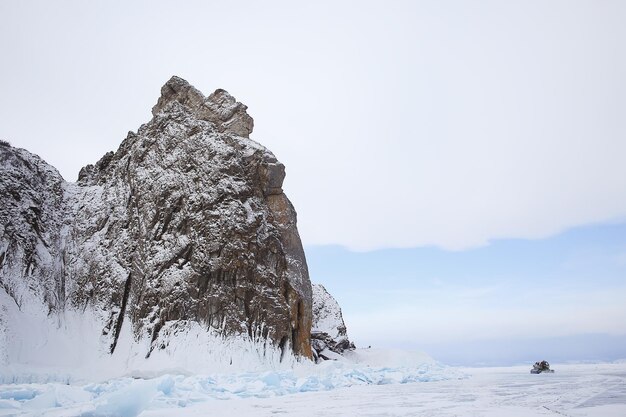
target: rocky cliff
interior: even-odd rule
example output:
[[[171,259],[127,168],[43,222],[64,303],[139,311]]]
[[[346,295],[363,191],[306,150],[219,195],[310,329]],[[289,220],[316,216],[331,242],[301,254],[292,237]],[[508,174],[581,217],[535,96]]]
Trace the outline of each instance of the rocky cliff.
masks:
[[[43,307],[48,317],[55,317],[60,328],[68,312],[90,312],[98,328],[100,351],[115,355],[123,334],[128,333],[135,355],[149,358],[160,350],[176,356],[175,340],[189,336],[191,329],[205,331],[218,338],[245,338],[262,355],[273,348],[281,354],[311,357],[312,294],[305,257],[296,226],[296,212],[281,188],[286,171],[270,151],[248,138],[254,125],[244,106],[222,89],[207,97],[183,80],[175,76],[164,85],[150,121],[128,135],[116,152],[109,152],[96,163],[82,169],[77,183],[66,183],[54,168],[25,150],[0,145],[0,294],[0,327],[13,338],[18,332],[8,316],[27,313],[34,303]],[[4,347],[4,362],[19,361],[19,353]]]

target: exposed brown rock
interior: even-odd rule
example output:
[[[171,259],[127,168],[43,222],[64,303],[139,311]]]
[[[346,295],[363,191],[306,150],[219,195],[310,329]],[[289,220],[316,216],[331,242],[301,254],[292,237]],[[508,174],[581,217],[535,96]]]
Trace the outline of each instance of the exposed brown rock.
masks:
[[[253,120],[246,112],[247,106],[238,102],[225,90],[218,89],[207,97],[194,87],[181,78],[174,76],[161,88],[161,96],[152,110],[154,117],[174,101],[183,105],[198,119],[212,122],[216,126],[218,131],[230,133],[248,138],[253,129]]]

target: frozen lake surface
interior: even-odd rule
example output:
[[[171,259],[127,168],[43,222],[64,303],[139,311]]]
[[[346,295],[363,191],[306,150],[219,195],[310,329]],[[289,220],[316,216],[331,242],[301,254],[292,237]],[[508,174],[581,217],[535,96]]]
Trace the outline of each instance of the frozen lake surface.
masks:
[[[497,368],[463,368],[469,378],[419,383],[370,386],[358,386],[338,389],[330,392],[305,393],[270,399],[245,399],[201,405],[178,411],[177,416],[223,415],[257,416],[295,415],[300,416],[481,416],[517,416],[521,417],[540,416],[577,416],[626,417],[626,364],[603,364],[599,365],[556,365],[554,374],[529,375],[530,366]],[[165,412],[154,410],[145,412],[141,415],[151,417],[171,415]]]
[[[329,364],[312,375],[295,372],[272,372],[206,377],[199,376],[165,375],[150,379],[125,379],[82,385],[53,383],[39,384],[0,384],[0,416],[137,416],[146,417],[169,416],[313,416],[535,416],[626,416],[626,363],[613,364],[553,365],[554,374],[530,375],[530,366],[491,368],[441,368],[431,364],[414,370],[388,369],[357,370]]]

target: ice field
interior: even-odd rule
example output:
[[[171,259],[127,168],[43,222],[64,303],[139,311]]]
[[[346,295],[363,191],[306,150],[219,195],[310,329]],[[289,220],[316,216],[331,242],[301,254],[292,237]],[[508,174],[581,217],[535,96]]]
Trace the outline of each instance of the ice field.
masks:
[[[626,364],[603,364],[599,365],[557,365],[555,374],[531,375],[527,366],[496,368],[463,368],[466,378],[402,384],[356,386],[341,388],[328,392],[309,392],[273,398],[247,398],[238,400],[209,402],[171,412],[167,410],[145,410],[141,417],[174,416],[198,417],[210,415],[263,416],[289,415],[300,416],[444,416],[528,417],[541,416],[600,417],[626,417]]]
[[[306,416],[513,416],[626,416],[626,363],[565,365],[553,364],[554,374],[530,375],[528,366],[493,368],[449,368],[424,357],[418,366],[379,367],[371,357],[356,363],[327,362],[314,366],[297,366],[292,370],[206,375],[165,374],[150,378],[126,377],[97,382],[73,381],[69,376],[48,374],[46,378],[57,382],[12,383],[5,379],[0,387],[0,416],[44,416],[48,417],[91,416],[151,417],[162,416],[266,416],[283,415]],[[391,365],[403,365],[402,360]]]

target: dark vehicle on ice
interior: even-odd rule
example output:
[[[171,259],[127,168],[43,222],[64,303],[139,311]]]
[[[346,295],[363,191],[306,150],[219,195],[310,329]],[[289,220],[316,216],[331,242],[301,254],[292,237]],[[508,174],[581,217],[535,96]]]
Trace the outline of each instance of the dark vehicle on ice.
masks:
[[[533,366],[533,369],[530,370],[531,375],[532,374],[547,373],[554,373],[554,370],[550,369],[550,364],[546,361],[544,360],[540,362],[536,362]]]

